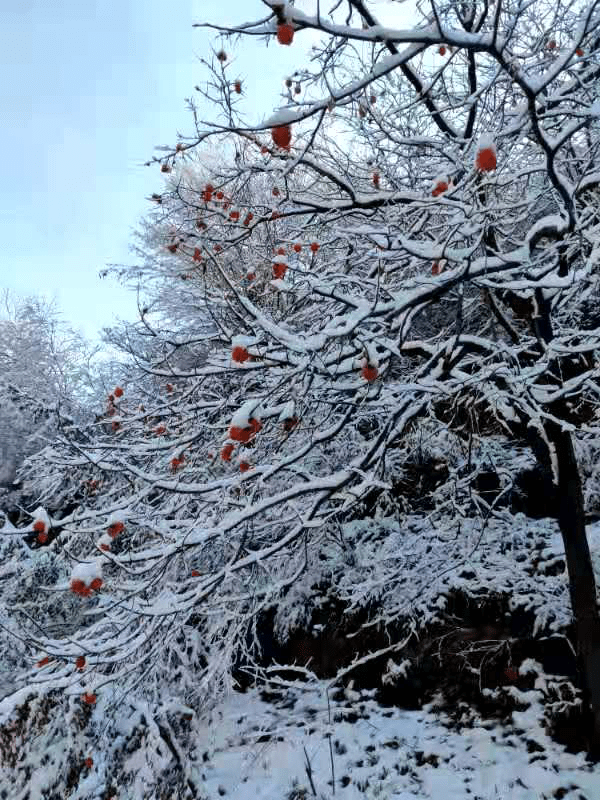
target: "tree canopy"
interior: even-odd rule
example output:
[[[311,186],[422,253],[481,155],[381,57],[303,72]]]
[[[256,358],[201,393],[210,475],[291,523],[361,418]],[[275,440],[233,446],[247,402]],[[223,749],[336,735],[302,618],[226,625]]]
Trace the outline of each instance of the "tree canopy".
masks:
[[[449,566],[461,563],[488,524],[511,525],[505,499],[515,490],[515,463],[527,457],[540,463],[562,498],[557,517],[566,545],[574,613],[582,621],[595,603],[575,446],[594,449],[598,435],[598,266],[600,10],[597,3],[435,2],[423,5],[409,28],[379,23],[373,2],[345,0],[308,14],[290,4],[264,0],[255,5],[257,21],[219,29],[200,105],[190,101],[193,131],[149,163],[165,176],[137,238],[138,264],[119,273],[139,294],[140,322],[111,334],[130,359],[129,374],[111,392],[98,420],[33,458],[30,473],[44,469],[44,498],[78,496],[79,506],[59,521],[61,548],[73,570],[58,588],[88,604],[87,623],[69,636],[32,629],[29,640],[50,659],[42,679],[90,703],[109,686],[161,694],[165,673],[187,700],[214,696],[232,683],[236,668],[256,669],[260,644],[256,621],[276,603],[282,631],[299,619],[317,576],[338,582],[349,605],[373,608],[370,624],[408,617],[419,589],[434,604],[440,589],[430,575],[409,592],[397,557],[365,563],[346,524],[364,516],[426,519],[415,542],[437,541],[432,551],[414,546],[437,571],[449,542],[440,533],[482,526],[450,559]],[[306,34],[317,38],[312,59],[284,81],[280,107],[265,120],[245,119],[239,101],[247,83],[235,75],[230,49],[249,36],[292,48]],[[498,478],[493,496],[477,490],[476,479],[487,463]],[[410,484],[411,468],[428,458],[430,483]],[[220,159],[205,158],[212,142]]]

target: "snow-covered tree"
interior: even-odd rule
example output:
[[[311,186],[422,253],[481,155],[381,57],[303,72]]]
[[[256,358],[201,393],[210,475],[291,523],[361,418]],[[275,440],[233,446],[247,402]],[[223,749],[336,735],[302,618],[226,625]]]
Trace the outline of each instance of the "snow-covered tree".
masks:
[[[429,487],[432,518],[444,528],[511,517],[501,503],[514,486],[515,447],[527,447],[554,484],[585,686],[600,738],[600,628],[574,436],[592,451],[597,440],[598,366],[598,149],[600,10],[597,4],[450,2],[425,3],[410,27],[394,24],[401,5],[389,3],[384,25],[368,0],[344,0],[302,11],[298,6],[263,0],[268,12],[255,22],[222,29],[205,91],[221,113],[206,123],[194,106],[195,131],[153,161],[167,177],[140,239],[141,264],[123,275],[140,289],[140,324],[114,336],[133,357],[130,381],[114,389],[95,428],[41,456],[55,467],[44,486],[48,497],[68,485],[87,487],[86,501],[63,524],[60,543],[73,562],[71,581],[63,586],[90,606],[89,623],[75,635],[31,638],[52,660],[44,678],[88,699],[111,684],[160,694],[166,673],[188,703],[230,685],[234,668],[256,662],[259,613],[279,601],[282,627],[292,624],[302,576],[353,574],[352,586],[341,580],[350,607],[378,599],[382,621],[410,613],[411,599],[396,561],[371,559],[352,571],[360,554],[342,525],[361,503],[402,513],[394,486],[423,450],[442,468]],[[291,47],[306,34],[318,37],[312,62],[285,80],[282,106],[268,119],[245,119],[237,102],[245,86],[231,73],[227,41],[252,36]],[[194,156],[215,137],[232,159],[212,166]],[[477,470],[487,458],[498,480],[493,498],[476,487]],[[422,591],[435,592],[437,584],[426,571]],[[408,512],[424,493],[404,494]],[[85,657],[87,673],[81,677],[74,664]]]
[[[80,335],[69,329],[62,321],[54,304],[35,297],[21,298],[5,289],[0,298],[0,458],[0,486],[7,486],[15,481],[17,469],[25,458],[43,447],[55,433],[61,413],[67,417],[85,409],[89,388],[90,360],[93,354]]]

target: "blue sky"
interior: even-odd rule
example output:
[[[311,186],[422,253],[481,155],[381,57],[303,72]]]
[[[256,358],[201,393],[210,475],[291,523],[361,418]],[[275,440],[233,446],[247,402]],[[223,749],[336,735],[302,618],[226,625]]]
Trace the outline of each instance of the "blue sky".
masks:
[[[157,167],[143,167],[157,145],[172,144],[192,127],[184,102],[206,75],[197,58],[209,55],[214,34],[191,26],[198,22],[233,24],[267,16],[261,0],[186,0],[172,4],[153,0],[0,0],[0,100],[2,108],[0,190],[0,287],[56,298],[66,320],[92,339],[117,316],[132,320],[136,314],[135,297],[110,279],[100,279],[97,274],[109,263],[136,263],[129,251],[131,232],[149,205],[145,197],[163,186]],[[244,78],[245,102],[257,121],[278,105],[282,79],[303,63],[315,38],[306,32],[296,37],[292,47],[280,47],[271,38],[268,48],[259,38],[245,39],[235,52],[236,64],[230,75]],[[316,0],[297,0],[297,5],[308,11]],[[201,116],[212,118],[211,108],[201,108]],[[374,7],[381,12],[388,0],[379,0]],[[403,14],[395,4],[394,17]]]
[[[24,294],[34,293],[56,298],[66,320],[92,338],[116,316],[134,318],[135,297],[108,279],[99,279],[98,272],[109,263],[135,263],[129,251],[132,230],[149,205],[145,197],[163,186],[157,167],[143,167],[157,145],[176,142],[176,133],[192,130],[185,102],[205,75],[197,57],[207,54],[214,35],[192,26],[194,22],[215,21],[232,23],[265,16],[265,7],[257,0],[192,0],[171,4],[156,0],[2,0],[2,23],[0,27],[0,100],[2,105],[0,191],[0,235],[3,246],[0,264],[0,285]],[[283,48],[254,41],[239,48],[239,73],[256,110],[268,112],[277,104],[281,80],[307,48]],[[255,69],[256,59],[261,57],[269,69]]]

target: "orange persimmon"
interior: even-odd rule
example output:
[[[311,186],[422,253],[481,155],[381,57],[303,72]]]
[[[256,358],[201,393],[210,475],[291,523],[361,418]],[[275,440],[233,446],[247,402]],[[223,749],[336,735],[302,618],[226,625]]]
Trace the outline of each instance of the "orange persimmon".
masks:
[[[112,539],[116,538],[119,534],[123,532],[125,526],[123,522],[117,521],[109,525],[107,529],[107,533]]]
[[[287,269],[287,265],[283,263],[273,263],[273,279],[284,279]]]
[[[487,171],[492,171],[496,169],[497,163],[496,152],[494,146],[485,146],[487,147],[480,148],[477,153],[475,163],[476,169],[482,172]]]
[[[249,354],[246,348],[242,346],[238,345],[232,348],[231,359],[237,363],[243,363],[248,360]]]
[[[288,23],[280,23],[277,27],[277,41],[282,45],[291,45],[294,37],[294,29],[292,25]]]
[[[234,445],[228,442],[222,449],[220,455],[222,460],[226,461],[230,461],[232,454],[234,450]]]
[[[361,372],[362,377],[368,382],[372,382],[376,380],[378,376],[378,370],[376,367],[367,364],[367,365],[363,366]]]
[[[290,150],[292,134],[291,131],[291,127],[288,123],[283,125],[275,126],[271,129],[272,139],[275,145],[280,148],[288,151]]]

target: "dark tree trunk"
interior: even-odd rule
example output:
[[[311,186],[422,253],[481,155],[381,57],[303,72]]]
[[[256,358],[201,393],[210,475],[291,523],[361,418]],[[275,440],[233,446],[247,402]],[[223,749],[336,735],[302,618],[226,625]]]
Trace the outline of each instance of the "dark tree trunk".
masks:
[[[583,490],[571,434],[553,423],[546,423],[545,427],[549,440],[555,451],[558,470],[558,520],[565,550],[571,600],[576,632],[578,653],[586,697],[591,715],[592,727],[590,750],[595,757],[600,756],[600,619],[597,606],[596,585],[586,533]]]

